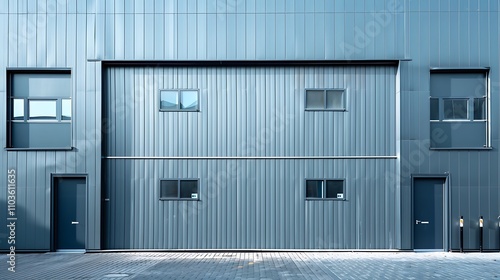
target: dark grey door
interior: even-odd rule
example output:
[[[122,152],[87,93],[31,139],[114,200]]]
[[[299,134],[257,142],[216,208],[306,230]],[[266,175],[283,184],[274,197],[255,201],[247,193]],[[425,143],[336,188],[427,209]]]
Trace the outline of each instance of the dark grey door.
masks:
[[[55,203],[55,249],[85,249],[85,215],[86,209],[85,205],[86,201],[86,179],[81,177],[77,178],[71,177],[62,177],[54,179]]]
[[[415,178],[414,183],[413,195],[414,199],[414,249],[443,249],[443,230],[444,226],[443,209],[443,195],[445,179],[437,178]]]

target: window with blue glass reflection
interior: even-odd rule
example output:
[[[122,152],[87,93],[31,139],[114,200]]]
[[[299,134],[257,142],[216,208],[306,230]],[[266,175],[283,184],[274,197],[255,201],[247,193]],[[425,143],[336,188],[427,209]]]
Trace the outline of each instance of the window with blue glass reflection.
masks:
[[[160,90],[160,111],[198,111],[199,107],[199,90]]]
[[[71,75],[69,70],[25,70],[13,70],[8,73],[9,90],[8,107],[8,139],[7,148],[22,149],[71,149],[71,121],[72,117],[71,88]]]

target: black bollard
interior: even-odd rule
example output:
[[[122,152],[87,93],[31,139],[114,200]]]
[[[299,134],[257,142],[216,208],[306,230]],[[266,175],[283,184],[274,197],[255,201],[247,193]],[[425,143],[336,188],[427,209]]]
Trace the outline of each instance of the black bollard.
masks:
[[[480,241],[479,248],[480,252],[483,252],[483,216],[480,216],[479,222],[480,232]]]
[[[460,219],[460,252],[463,253],[463,228],[464,224],[463,220],[463,216],[461,216]]]

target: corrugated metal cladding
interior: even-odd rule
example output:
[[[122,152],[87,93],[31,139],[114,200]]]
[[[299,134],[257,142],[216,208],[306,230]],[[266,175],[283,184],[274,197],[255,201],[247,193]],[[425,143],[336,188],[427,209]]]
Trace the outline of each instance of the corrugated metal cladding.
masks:
[[[500,105],[499,8],[500,0],[474,1],[408,1],[405,14],[406,22],[407,57],[411,58],[412,62],[401,62],[401,180],[402,218],[402,239],[401,249],[413,249],[411,236],[413,232],[412,208],[405,205],[411,205],[411,174],[439,174],[449,176],[450,208],[448,213],[449,221],[450,249],[459,249],[459,217],[464,216],[464,249],[479,250],[479,216],[484,216],[484,249],[499,250],[500,242],[498,237],[500,233],[499,221],[500,212],[499,149]],[[454,68],[489,67],[489,85],[491,132],[491,142],[492,150],[430,150],[430,125],[429,121],[430,67]]]
[[[458,217],[465,217],[465,249],[479,249],[478,216],[483,215],[485,222],[484,249],[499,249],[500,181],[499,133],[500,81],[499,0],[438,0],[432,1],[398,0],[294,0],[240,0],[142,0],[134,1],[0,0],[0,142],[6,143],[7,69],[48,68],[70,69],[72,80],[72,151],[28,151],[0,150],[0,185],[7,181],[7,169],[16,167],[18,184],[17,203],[18,210],[17,237],[19,250],[50,250],[51,210],[51,174],[82,174],[88,177],[87,249],[126,246],[126,241],[136,244],[140,241],[124,235],[111,243],[110,232],[101,228],[101,219],[112,212],[100,210],[120,205],[122,213],[131,204],[144,203],[151,207],[165,207],[173,202],[161,202],[133,197],[123,189],[122,195],[130,200],[119,202],[111,197],[107,203],[101,195],[112,189],[106,180],[126,178],[114,176],[101,180],[101,170],[107,170],[110,163],[138,173],[138,178],[145,178],[146,165],[158,164],[155,175],[194,176],[196,171],[205,180],[214,174],[227,172],[222,165],[235,161],[239,175],[251,172],[257,182],[265,182],[265,191],[275,190],[267,185],[267,177],[255,172],[270,172],[265,163],[282,169],[270,175],[300,182],[310,174],[339,176],[346,172],[348,202],[307,202],[300,198],[294,216],[304,215],[303,243],[297,242],[288,247],[313,247],[319,244],[305,244],[307,230],[320,230],[342,223],[332,235],[324,234],[324,247],[413,249],[412,175],[447,175],[449,187],[448,232],[447,248],[458,249]],[[119,83],[115,85],[102,80],[103,60],[156,61],[199,60],[397,60],[410,59],[399,63],[399,101],[394,105],[400,114],[385,116],[397,122],[374,120],[370,110],[386,104],[376,99],[356,99],[364,104],[354,104],[350,91],[347,113],[306,113],[298,102],[303,102],[297,89],[311,83],[335,85],[336,81],[310,75],[315,71],[339,71],[334,77],[348,77],[370,91],[373,80],[361,78],[384,68],[345,67],[333,68],[275,68],[219,69],[115,68],[105,70],[104,76],[113,81],[133,77],[126,81],[134,90]],[[454,68],[489,67],[490,134],[491,150],[429,150],[430,128],[429,119],[430,71],[432,67]],[[399,158],[395,160],[216,160],[150,161],[102,160],[102,100],[108,96],[102,94],[101,87],[132,105],[113,111],[123,119],[116,119],[116,137],[126,137],[122,147],[114,147],[103,155],[128,155],[237,156],[254,155],[277,156],[328,155],[382,155],[395,153]],[[200,113],[176,113],[160,114],[154,107],[156,100],[136,99],[138,107],[124,97],[146,90],[145,85],[198,85],[201,90]],[[339,218],[324,224],[315,219],[318,227],[306,227],[307,208],[322,205],[344,209],[332,213],[355,215],[347,222]],[[368,195],[382,184],[380,175],[395,169],[401,174],[386,200]],[[352,209],[355,198],[367,195],[373,203],[390,201],[394,206]],[[253,88],[258,92],[286,92],[287,95],[265,95],[259,101],[243,90]],[[238,183],[232,196],[246,201],[245,208],[257,203],[242,195],[243,183]],[[143,219],[152,227],[161,225],[146,219],[159,219],[159,211],[147,216],[132,215],[128,218]],[[386,224],[378,224],[372,209],[385,209]],[[0,249],[6,250],[7,228],[0,226]],[[130,135],[130,126],[150,134],[149,143],[139,135]],[[117,226],[124,229],[134,220],[117,217]],[[0,210],[6,208],[7,193],[0,190]],[[362,223],[356,217],[369,210],[372,219]],[[134,245],[130,247],[176,247],[173,241],[165,245]],[[340,133],[322,128],[337,127],[340,123],[349,128]],[[158,128],[182,131],[178,138],[164,131],[159,133]],[[303,80],[285,82],[303,71]],[[257,220],[248,223],[237,219],[241,226],[257,225]],[[273,223],[281,228],[294,229],[295,225]],[[355,119],[350,117],[354,106],[360,106]],[[208,99],[211,87],[219,99]],[[316,164],[333,165],[320,172]],[[224,205],[220,194],[213,199],[220,206]],[[196,207],[212,205],[205,198]],[[382,137],[391,133],[394,125],[397,132],[394,137]],[[0,211],[0,221],[6,221],[6,211]],[[182,73],[175,78],[167,75],[168,71]],[[375,230],[375,235],[364,235],[367,228]],[[116,86],[124,87],[122,92],[108,89]],[[373,180],[378,183],[360,184],[363,180]],[[210,184],[201,182],[201,193]],[[201,165],[195,172],[188,164]],[[133,190],[156,191],[154,187]],[[260,198],[259,204],[272,205]],[[398,139],[391,144],[385,139]],[[378,135],[372,143],[370,135]],[[254,212],[263,210],[255,205]],[[218,210],[215,215],[226,214]]]
[[[365,156],[396,156],[396,68],[388,66],[339,66],[335,67],[183,68],[109,68],[106,72],[103,112],[109,128],[103,143],[107,151],[106,157],[120,156],[145,157],[189,157],[185,160],[165,159],[105,159],[103,174],[106,198],[110,200],[104,204],[106,236],[104,240],[106,248],[368,248],[396,248],[398,199],[396,177],[396,158],[364,159]],[[306,88],[345,88],[347,96],[346,112],[308,112],[304,110]],[[200,112],[159,112],[159,89],[187,88],[200,90]],[[200,201],[159,201],[160,178],[200,178]],[[305,201],[305,178],[345,178],[346,201]],[[293,159],[293,157],[356,156],[362,159]],[[239,159],[196,159],[196,157],[239,157]],[[247,157],[277,157],[285,159],[252,159]]]

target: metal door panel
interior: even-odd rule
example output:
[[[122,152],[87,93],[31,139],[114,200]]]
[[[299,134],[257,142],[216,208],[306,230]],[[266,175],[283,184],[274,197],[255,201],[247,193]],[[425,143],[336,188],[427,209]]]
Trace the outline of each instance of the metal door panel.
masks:
[[[414,180],[414,190],[413,188],[414,198],[414,249],[443,249],[444,214],[443,210],[444,186],[444,179],[437,178],[419,178]]]

